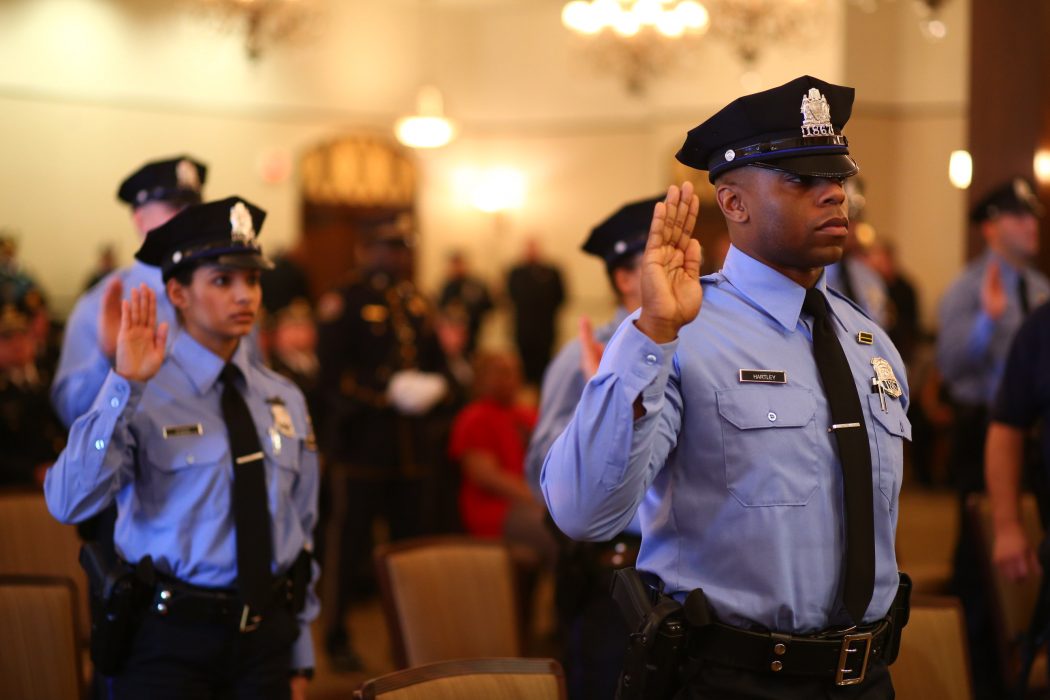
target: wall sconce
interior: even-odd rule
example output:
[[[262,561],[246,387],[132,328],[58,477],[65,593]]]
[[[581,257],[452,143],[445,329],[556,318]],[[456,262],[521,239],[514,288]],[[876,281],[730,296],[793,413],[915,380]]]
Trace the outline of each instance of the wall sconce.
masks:
[[[511,167],[495,167],[481,170],[470,168],[463,168],[454,173],[454,183],[461,199],[480,211],[491,213],[498,213],[522,207],[524,200],[526,187],[524,174],[519,170]]]
[[[956,150],[951,153],[949,161],[949,179],[952,185],[959,189],[965,190],[971,185],[973,169],[971,154],[965,150]]]
[[[1036,179],[1040,184],[1045,185],[1050,184],[1050,149],[1041,148],[1037,150],[1033,158],[1033,171]]]

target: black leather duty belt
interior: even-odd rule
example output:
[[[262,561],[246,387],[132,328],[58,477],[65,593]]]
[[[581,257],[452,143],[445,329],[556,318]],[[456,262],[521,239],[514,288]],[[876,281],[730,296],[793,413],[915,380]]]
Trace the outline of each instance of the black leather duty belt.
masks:
[[[689,656],[700,661],[758,672],[833,678],[835,684],[841,686],[855,685],[863,682],[870,662],[881,660],[892,635],[892,625],[888,619],[871,625],[802,636],[744,630],[719,623],[693,628],[689,644]]]
[[[289,576],[281,576],[274,580],[271,592],[271,598],[264,610],[253,610],[241,602],[235,589],[212,589],[195,586],[168,577],[158,578],[149,609],[151,613],[177,621],[196,624],[236,625],[241,633],[254,631],[262,621],[264,615],[279,608],[291,609],[291,582]]]

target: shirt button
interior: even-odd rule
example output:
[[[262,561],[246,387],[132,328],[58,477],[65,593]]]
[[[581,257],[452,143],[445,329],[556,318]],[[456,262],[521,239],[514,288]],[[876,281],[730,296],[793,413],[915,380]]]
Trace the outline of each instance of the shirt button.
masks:
[[[105,445],[105,441],[102,439],[97,439],[94,444],[95,448],[95,449],[100,451],[104,449]]]
[[[115,408],[119,407],[120,403],[119,399],[115,397],[113,397],[110,402],[111,408]]]
[[[653,354],[649,354],[645,356],[645,361],[647,365],[654,365],[657,361],[657,357]]]
[[[191,465],[195,463],[195,459],[194,455],[191,454],[186,456],[186,463]]]
[[[776,413],[770,411],[767,415],[768,420],[772,422],[776,421],[777,417]]]

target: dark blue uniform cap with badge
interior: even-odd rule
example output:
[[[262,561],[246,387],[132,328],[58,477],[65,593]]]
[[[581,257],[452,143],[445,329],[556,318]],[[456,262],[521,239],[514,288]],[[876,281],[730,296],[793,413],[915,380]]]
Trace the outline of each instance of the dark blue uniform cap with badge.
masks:
[[[1021,177],[1017,177],[999,186],[987,193],[973,208],[970,215],[973,222],[978,223],[992,219],[1003,213],[1022,214],[1031,214],[1037,217],[1042,217],[1045,212],[1045,208],[1036,196],[1029,182]]]
[[[708,170],[711,182],[728,170],[750,165],[815,177],[844,178],[857,174],[859,167],[849,154],[847,138],[840,133],[851,114],[854,88],[834,85],[809,76],[803,76],[778,87],[738,98],[703,123],[688,132],[685,142],[675,157],[683,164],[699,170]]]
[[[265,211],[241,198],[236,196],[225,199],[187,207],[166,223],[150,231],[135,257],[141,262],[161,268],[165,282],[186,266],[199,262],[253,269],[272,269],[274,264],[263,255],[257,239],[266,215]]]
[[[130,205],[133,209],[152,201],[165,201],[180,205],[198,204],[202,201],[201,190],[206,177],[207,169],[205,165],[187,156],[182,156],[164,160],[149,162],[130,175],[120,184],[117,195],[120,200]]]
[[[625,259],[643,250],[646,244],[655,205],[664,199],[663,195],[626,204],[592,229],[590,235],[582,247],[583,251],[603,259],[608,268],[612,269]]]

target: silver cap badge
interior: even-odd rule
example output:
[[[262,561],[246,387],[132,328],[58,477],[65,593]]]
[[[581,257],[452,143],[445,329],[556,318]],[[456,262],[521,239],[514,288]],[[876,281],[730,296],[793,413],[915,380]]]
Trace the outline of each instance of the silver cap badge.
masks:
[[[178,185],[181,189],[199,191],[201,187],[198,170],[194,164],[188,160],[182,159],[176,165],[176,177]]]
[[[238,202],[232,206],[230,212],[231,234],[232,241],[243,245],[253,245],[256,234],[250,213],[243,202]]]
[[[800,110],[803,116],[803,120],[801,129],[803,137],[834,136],[834,128],[831,123],[830,107],[825,96],[823,96],[817,88],[810,88],[807,95],[803,96]]]

